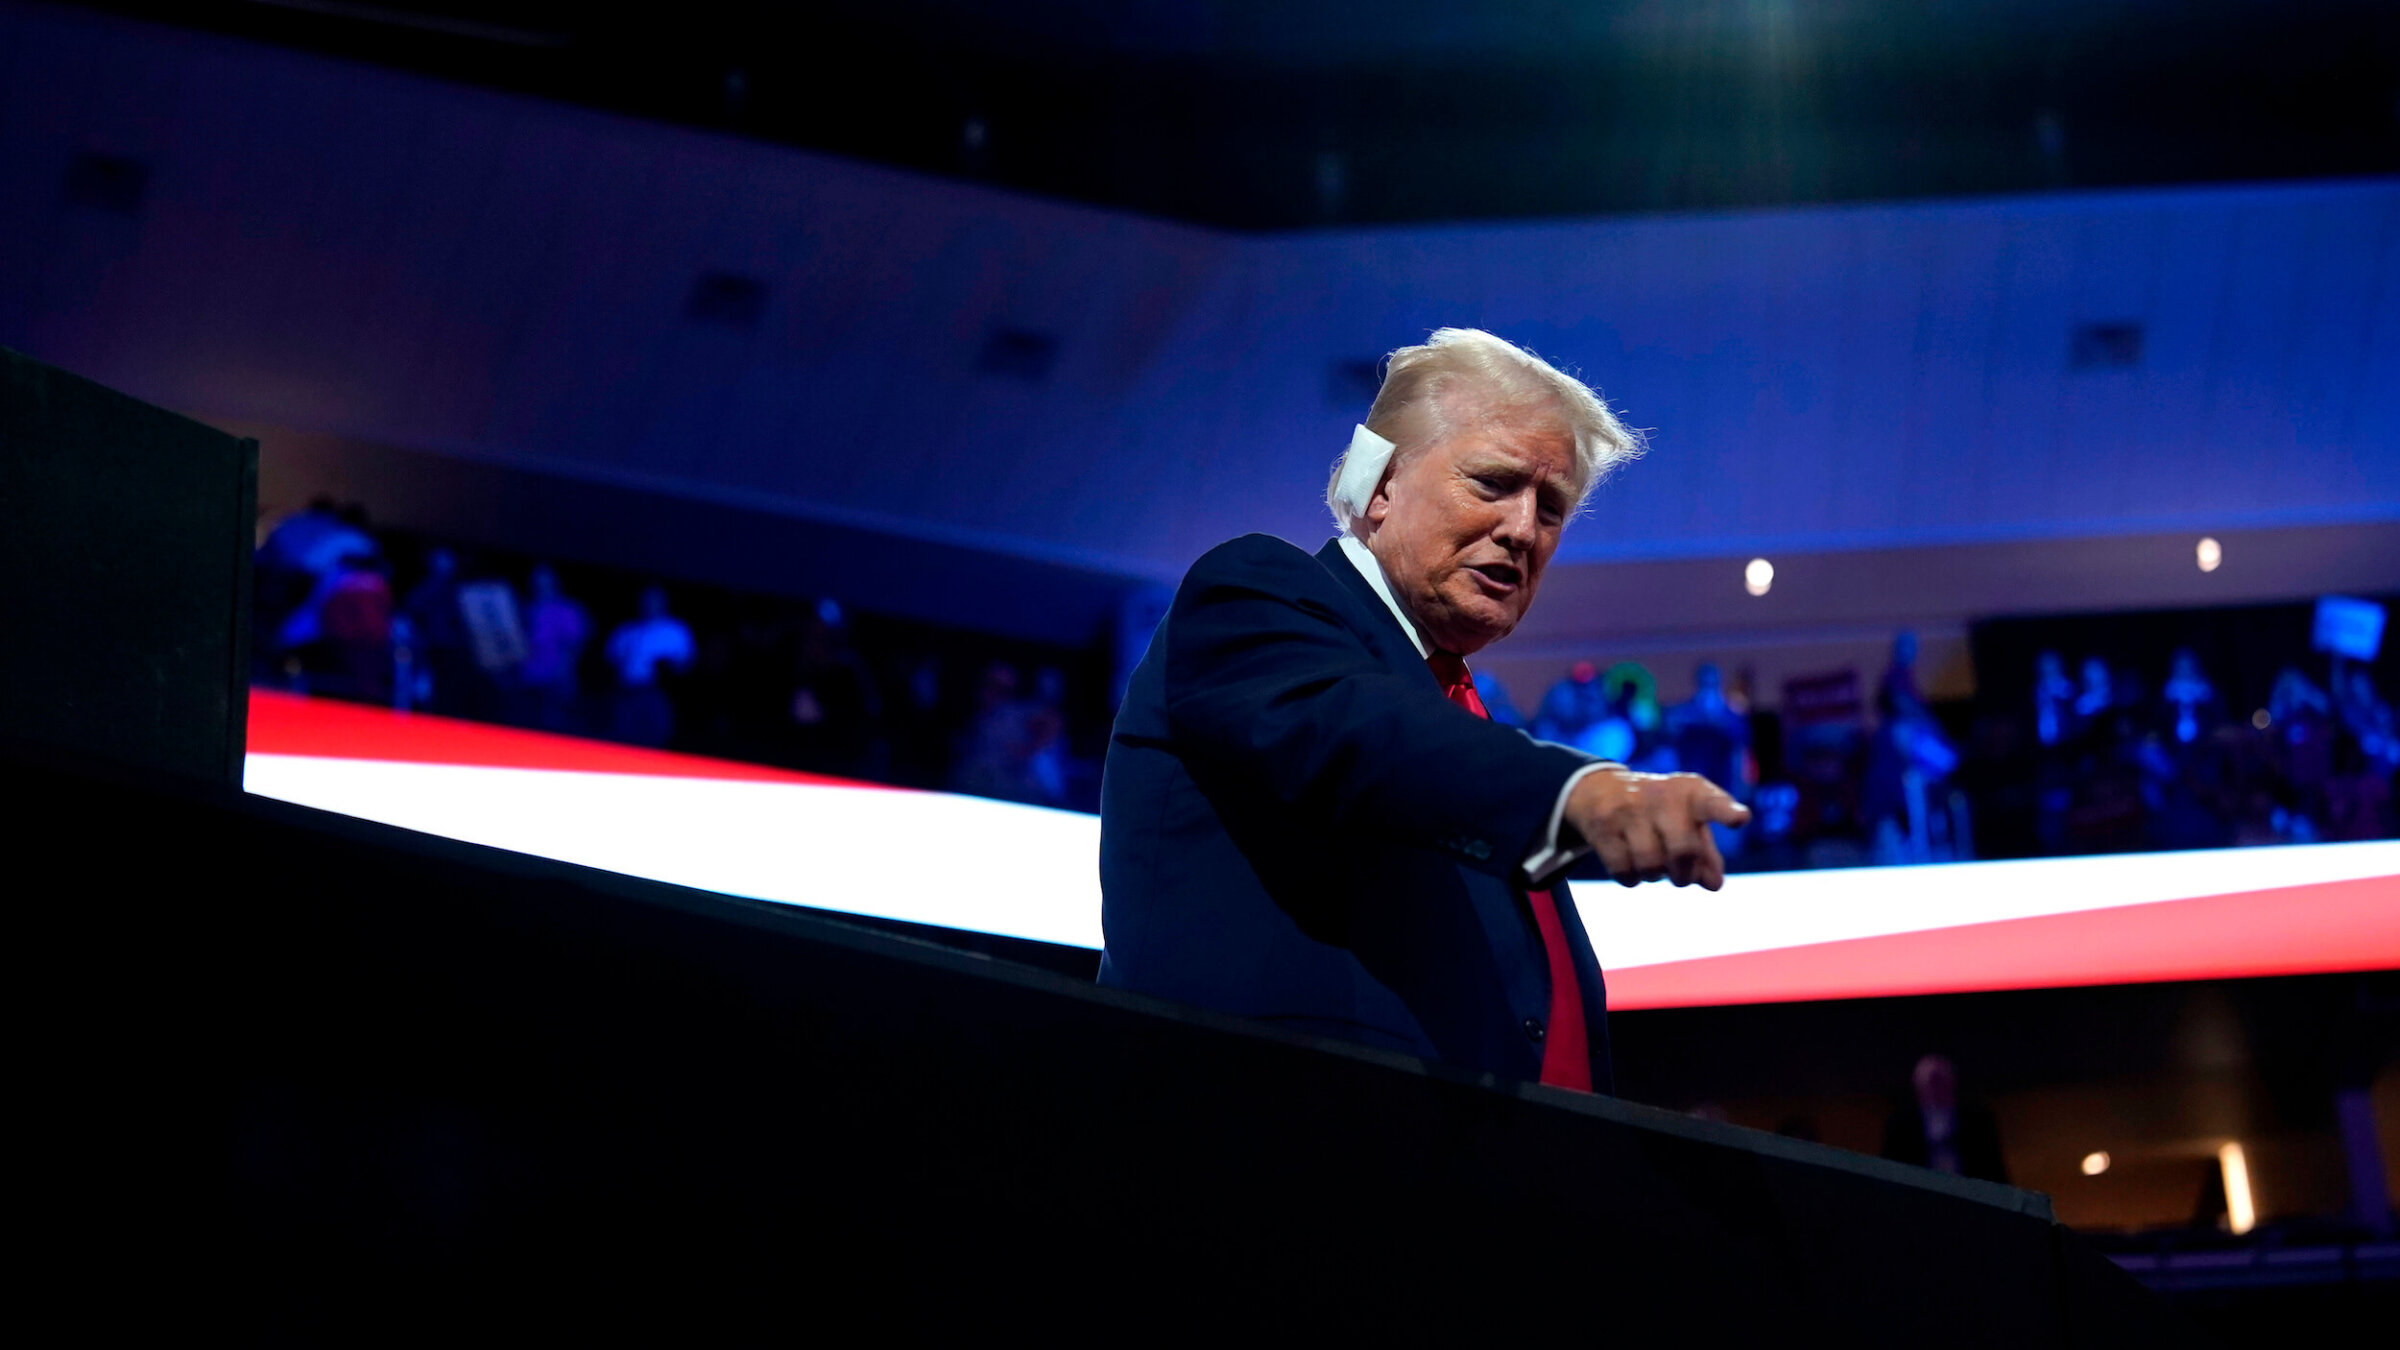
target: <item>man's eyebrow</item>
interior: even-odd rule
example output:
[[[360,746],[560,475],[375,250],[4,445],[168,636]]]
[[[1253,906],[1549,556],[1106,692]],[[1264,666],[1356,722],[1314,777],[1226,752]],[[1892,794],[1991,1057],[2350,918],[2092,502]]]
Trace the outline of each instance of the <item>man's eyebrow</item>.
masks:
[[[1491,475],[1500,474],[1518,478],[1530,477],[1530,469],[1523,461],[1505,454],[1487,452],[1462,460],[1462,468],[1474,475]]]

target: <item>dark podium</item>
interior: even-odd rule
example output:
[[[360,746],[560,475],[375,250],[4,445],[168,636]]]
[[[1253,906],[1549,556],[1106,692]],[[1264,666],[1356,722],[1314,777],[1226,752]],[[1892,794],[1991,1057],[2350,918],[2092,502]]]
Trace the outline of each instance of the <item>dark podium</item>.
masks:
[[[252,798],[203,774],[17,738],[6,749],[21,806],[8,817],[18,876],[56,878],[16,906],[48,996],[34,1073],[57,1164],[40,1172],[54,1249],[111,1253],[112,1279],[207,1300],[208,1321],[252,1340],[328,1340],[510,1329],[651,1336],[733,1326],[789,1337],[999,1333],[1144,1342],[1224,1337],[1603,1343],[1632,1333],[1690,1344],[2139,1344],[2180,1338],[2166,1308],[2051,1220],[2044,1198],[1625,1103],[1500,1081],[1098,989],[1050,973],[781,907],[635,880]]]

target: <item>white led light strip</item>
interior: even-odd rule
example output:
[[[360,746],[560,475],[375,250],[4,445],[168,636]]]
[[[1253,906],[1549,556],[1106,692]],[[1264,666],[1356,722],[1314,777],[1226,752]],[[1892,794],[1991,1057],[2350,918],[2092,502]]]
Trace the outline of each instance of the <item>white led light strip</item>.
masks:
[[[253,754],[247,764],[251,792],[452,838],[729,894],[1097,949],[1101,942],[1096,817],[947,794],[811,784]],[[1578,882],[1572,889],[1604,966],[1614,969],[2321,882],[2392,877],[2400,905],[2400,841],[2240,850],[1736,875],[1722,892]]]
[[[760,899],[1095,948],[1100,945],[1096,817],[949,794],[826,785],[255,754],[247,759],[246,786],[253,793],[429,833],[666,882]]]

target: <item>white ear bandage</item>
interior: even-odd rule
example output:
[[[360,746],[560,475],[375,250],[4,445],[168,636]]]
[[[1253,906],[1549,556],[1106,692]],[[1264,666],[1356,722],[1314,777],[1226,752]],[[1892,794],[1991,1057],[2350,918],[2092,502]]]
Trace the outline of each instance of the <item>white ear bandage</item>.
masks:
[[[1336,507],[1352,518],[1363,518],[1396,448],[1394,443],[1371,431],[1362,424],[1356,427],[1337,480],[1333,496]]]

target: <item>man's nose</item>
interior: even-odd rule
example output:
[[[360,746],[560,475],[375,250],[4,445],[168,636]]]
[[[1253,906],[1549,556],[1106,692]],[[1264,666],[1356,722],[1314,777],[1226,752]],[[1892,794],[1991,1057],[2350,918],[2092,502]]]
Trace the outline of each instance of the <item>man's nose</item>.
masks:
[[[1530,551],[1538,535],[1538,510],[1533,491],[1523,491],[1502,502],[1502,517],[1493,535],[1494,540],[1510,548]]]

